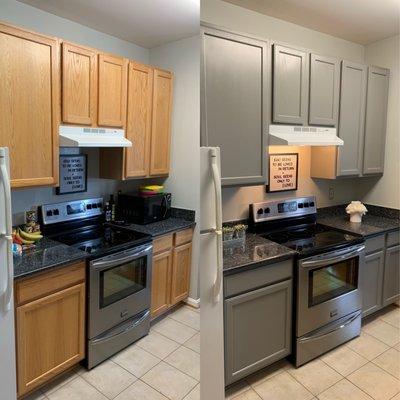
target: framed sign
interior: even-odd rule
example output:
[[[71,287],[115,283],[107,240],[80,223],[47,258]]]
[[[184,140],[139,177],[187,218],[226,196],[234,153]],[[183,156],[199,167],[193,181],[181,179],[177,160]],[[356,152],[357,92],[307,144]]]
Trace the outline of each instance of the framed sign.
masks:
[[[273,192],[290,191],[297,190],[298,186],[298,153],[289,153],[285,154],[269,154],[269,185],[267,185],[267,192]]]
[[[56,194],[67,194],[72,193],[83,192],[87,191],[87,155],[82,155],[79,154],[75,155],[60,155],[59,164],[60,175],[59,178],[59,186],[56,190]]]

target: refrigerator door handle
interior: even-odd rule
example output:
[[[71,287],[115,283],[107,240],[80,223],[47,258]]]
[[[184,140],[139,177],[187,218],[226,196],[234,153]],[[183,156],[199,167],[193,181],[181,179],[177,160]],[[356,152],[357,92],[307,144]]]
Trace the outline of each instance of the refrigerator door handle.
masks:
[[[7,244],[7,284],[5,294],[5,310],[8,311],[11,309],[11,303],[13,284],[13,259],[12,246],[13,240],[11,236],[6,236]]]
[[[6,216],[5,214],[6,229],[5,236],[11,236],[12,232],[11,209],[11,199],[10,180],[8,172],[6,166],[4,158],[0,158],[0,164],[1,180],[3,184],[4,191],[5,205],[5,210]]]

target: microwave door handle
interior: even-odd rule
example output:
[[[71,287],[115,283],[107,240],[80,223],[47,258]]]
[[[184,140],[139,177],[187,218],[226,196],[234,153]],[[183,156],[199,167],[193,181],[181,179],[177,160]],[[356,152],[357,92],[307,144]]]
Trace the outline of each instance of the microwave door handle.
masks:
[[[161,206],[164,210],[162,218],[166,218],[165,217],[168,211],[166,196],[168,195],[164,195],[162,199]]]

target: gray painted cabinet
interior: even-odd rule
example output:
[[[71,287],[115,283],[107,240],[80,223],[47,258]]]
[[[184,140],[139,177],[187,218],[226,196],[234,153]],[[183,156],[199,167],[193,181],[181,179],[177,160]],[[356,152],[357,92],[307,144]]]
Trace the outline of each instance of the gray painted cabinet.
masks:
[[[373,67],[368,67],[368,86],[366,112],[364,151],[363,174],[374,174],[383,173],[384,167],[386,132],[387,109],[389,77],[389,70],[383,68]]]
[[[202,37],[201,112],[201,146],[218,146],[221,150],[221,164],[222,186],[263,184],[267,183],[267,167],[266,163],[268,122],[270,118],[269,111],[269,81],[270,49],[266,42],[219,30],[204,27]]]
[[[274,44],[273,49],[273,122],[306,125],[307,123],[308,101],[308,83],[309,79],[308,60],[308,53],[298,50],[276,44]]]
[[[340,138],[344,140],[344,146],[338,147],[337,162],[337,176],[357,176],[362,174],[363,153],[364,139],[364,127],[367,83],[367,66],[347,61],[343,61],[341,69],[340,112],[338,134]]]
[[[385,267],[383,289],[383,304],[384,306],[392,303],[398,300],[400,296],[400,272],[399,274],[400,266],[400,245],[395,246],[386,248]]]
[[[228,385],[290,354],[291,350],[292,289],[292,280],[288,280],[260,288],[225,300],[225,366],[226,384]]]
[[[310,71],[309,116],[309,124],[313,125],[332,126],[336,126],[338,118],[340,79],[340,68],[339,61],[334,58],[310,54]]]

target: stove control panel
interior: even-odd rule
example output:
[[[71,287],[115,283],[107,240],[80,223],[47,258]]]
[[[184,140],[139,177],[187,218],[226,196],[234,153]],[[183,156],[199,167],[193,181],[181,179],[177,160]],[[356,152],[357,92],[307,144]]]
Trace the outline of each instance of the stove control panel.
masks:
[[[87,199],[67,202],[52,204],[48,204],[41,206],[41,219],[44,225],[68,221],[81,219],[98,216],[102,214],[103,202],[103,198],[96,198],[92,199]]]
[[[266,202],[254,203],[250,205],[249,215],[253,222],[255,223],[285,218],[314,214],[317,212],[315,196],[310,196],[308,197],[295,198],[270,202]]]

